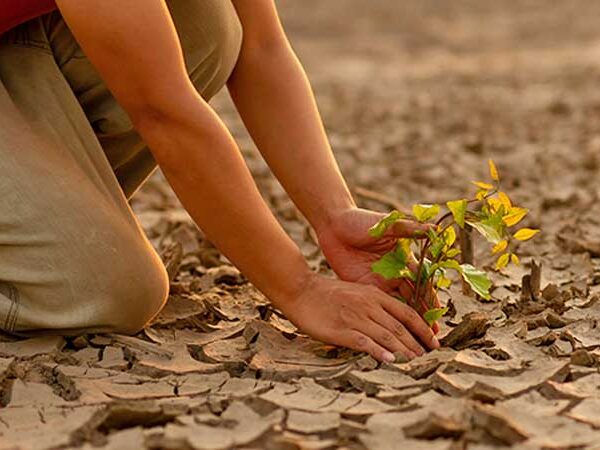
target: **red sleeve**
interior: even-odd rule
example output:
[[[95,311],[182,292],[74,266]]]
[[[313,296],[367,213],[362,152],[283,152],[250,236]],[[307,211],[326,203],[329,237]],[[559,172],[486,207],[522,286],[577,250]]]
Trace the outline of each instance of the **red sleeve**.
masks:
[[[0,34],[1,34],[20,24],[56,9],[56,5],[54,0],[0,0]]]

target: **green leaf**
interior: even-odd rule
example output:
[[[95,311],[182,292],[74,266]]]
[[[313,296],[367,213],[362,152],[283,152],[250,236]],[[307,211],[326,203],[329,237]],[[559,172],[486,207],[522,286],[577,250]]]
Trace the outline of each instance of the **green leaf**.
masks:
[[[446,245],[445,240],[437,233],[431,228],[428,232],[428,236],[431,242],[429,250],[433,259],[437,259]]]
[[[452,214],[457,224],[462,228],[464,228],[465,222],[465,214],[467,207],[467,199],[462,199],[460,200],[450,201],[446,203],[448,208]]]
[[[423,261],[422,270],[421,272],[422,276],[422,282],[427,282],[431,276],[433,276],[435,272],[435,265],[432,265],[432,263],[429,259],[425,258]]]
[[[497,244],[503,240],[506,234],[506,225],[503,220],[503,214],[502,209],[496,213],[488,214],[484,214],[474,218],[470,217],[466,220],[468,224],[478,231],[489,243]]]
[[[381,275],[387,280],[393,279],[402,278],[401,271],[407,267],[407,256],[402,247],[398,245],[395,250],[387,253],[379,260],[372,264],[372,271]]]
[[[376,238],[381,238],[392,225],[398,221],[403,218],[403,214],[396,210],[394,210],[381,219],[381,220],[371,227],[368,232],[369,236]]]
[[[444,307],[446,308],[439,308],[431,309],[425,312],[423,315],[424,320],[428,323],[430,327],[448,312],[448,307]]]
[[[461,250],[457,248],[450,248],[446,253],[446,257],[449,258],[453,258],[457,256],[461,253]]]
[[[461,264],[461,273],[464,279],[479,296],[485,299],[489,300],[491,297],[489,290],[492,284],[488,278],[486,273],[482,271],[477,269],[469,264]]]
[[[460,264],[455,260],[449,259],[451,260],[446,260],[439,263],[439,266],[447,269],[451,269],[455,270],[460,273],[462,273],[462,268]]]
[[[440,210],[440,206],[436,204],[431,205],[429,204],[415,204],[412,208],[412,212],[416,219],[420,222],[426,222],[434,218],[439,214]]]

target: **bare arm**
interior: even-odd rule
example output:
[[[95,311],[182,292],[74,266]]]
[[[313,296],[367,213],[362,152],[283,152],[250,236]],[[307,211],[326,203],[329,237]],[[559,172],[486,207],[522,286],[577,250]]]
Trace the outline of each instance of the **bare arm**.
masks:
[[[228,83],[229,90],[240,114],[258,148],[285,189],[316,230],[321,248],[333,270],[342,280],[375,285],[388,293],[410,298],[414,287],[405,280],[399,282],[387,280],[371,272],[371,264],[393,248],[396,237],[404,237],[424,228],[407,221],[399,223],[395,234],[382,241],[369,238],[367,229],[382,218],[382,214],[357,208],[333,156],[313,93],[304,70],[289,43],[279,19],[274,0],[233,0],[244,29],[244,36],[240,58]],[[440,328],[435,323],[434,331]],[[440,303],[435,297],[433,303]]]
[[[244,36],[240,58],[228,85],[232,97],[250,133],[269,165],[288,193],[317,231],[331,223],[331,216],[352,208],[355,204],[335,161],[321,120],[313,94],[305,73],[290,45],[281,26],[273,0],[233,0],[243,26]]]
[[[311,273],[296,246],[283,231],[262,199],[241,157],[234,141],[218,117],[196,91],[187,76],[179,42],[166,6],[162,0],[59,0],[57,4],[79,43],[119,102],[126,110],[183,204],[211,241],[239,267],[253,283],[276,303],[292,297]]]

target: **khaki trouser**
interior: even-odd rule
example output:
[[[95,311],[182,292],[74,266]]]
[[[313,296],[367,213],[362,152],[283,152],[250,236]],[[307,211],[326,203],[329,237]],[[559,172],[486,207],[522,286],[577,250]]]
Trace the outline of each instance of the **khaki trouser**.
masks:
[[[138,332],[160,309],[167,298],[168,282],[163,265],[144,235],[131,210],[127,200],[156,167],[152,156],[132,127],[128,116],[115,100],[82,52],[59,14],[55,12],[24,24],[0,36],[0,331],[21,334],[49,333],[74,334],[82,332]],[[190,77],[205,99],[209,99],[223,86],[233,70],[240,49],[242,32],[240,23],[230,0],[170,0],[169,5],[182,45]]]

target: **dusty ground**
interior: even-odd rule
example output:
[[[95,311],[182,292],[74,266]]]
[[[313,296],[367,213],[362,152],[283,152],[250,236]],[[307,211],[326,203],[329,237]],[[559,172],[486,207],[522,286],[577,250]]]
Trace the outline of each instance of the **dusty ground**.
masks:
[[[309,72],[340,164],[361,205],[387,211],[391,203],[434,202],[465,195],[469,180],[484,176],[488,156],[496,159],[507,188],[519,203],[532,209],[528,223],[544,230],[534,245],[523,246],[524,266],[495,277],[494,302],[482,304],[453,290],[450,295],[454,312],[443,321],[442,336],[468,323],[479,325],[469,336],[445,341],[453,345],[407,364],[377,365],[371,358],[326,348],[295,333],[293,326],[268,308],[263,298],[207,243],[192,225],[159,175],[133,201],[141,221],[175,276],[169,304],[155,324],[137,337],[89,336],[67,341],[59,337],[0,343],[0,449],[92,448],[246,449],[461,449],[484,449],[499,446],[519,448],[600,448],[600,212],[597,180],[600,152],[600,3],[586,1],[508,0],[501,2],[416,0],[397,2],[386,0],[281,0],[279,4],[293,42]],[[307,228],[255,152],[224,95],[214,103],[230,125],[266,198],[316,269],[327,270]],[[543,297],[521,300],[521,277],[529,271],[532,258],[541,261]],[[482,250],[477,258],[479,266],[491,262]]]

